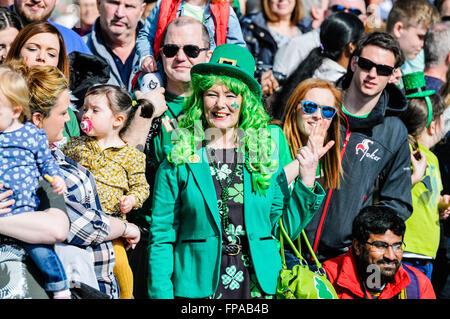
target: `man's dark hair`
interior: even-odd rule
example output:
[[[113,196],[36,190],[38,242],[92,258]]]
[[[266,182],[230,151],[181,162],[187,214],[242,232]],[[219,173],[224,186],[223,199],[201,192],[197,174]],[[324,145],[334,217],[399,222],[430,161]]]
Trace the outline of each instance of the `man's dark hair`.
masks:
[[[402,218],[400,218],[395,210],[387,206],[374,205],[368,206],[362,209],[353,222],[352,229],[352,237],[360,243],[366,243],[371,234],[383,234],[390,229],[395,235],[403,237],[405,232],[406,226]]]
[[[372,32],[362,36],[356,44],[356,46],[351,58],[359,56],[364,48],[369,45],[373,45],[392,52],[395,58],[395,63],[394,67],[397,68],[401,66],[404,63],[405,59],[404,55],[397,40],[390,34],[385,32]],[[351,63],[349,63],[346,74],[341,78],[342,84],[338,85],[344,89],[348,88],[352,79],[353,75],[353,71],[351,69]]]
[[[357,43],[354,51],[352,56],[358,56],[362,53],[363,48],[369,45],[373,45],[390,51],[394,54],[395,60],[395,68],[399,67],[403,64],[405,59],[399,44],[397,40],[390,34],[385,32],[374,32],[363,35]]]

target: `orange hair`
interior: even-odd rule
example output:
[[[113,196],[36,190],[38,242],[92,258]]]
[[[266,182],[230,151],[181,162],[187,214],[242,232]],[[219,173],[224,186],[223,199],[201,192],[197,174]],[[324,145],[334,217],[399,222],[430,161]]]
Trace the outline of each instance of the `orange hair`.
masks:
[[[310,78],[299,83],[289,98],[286,105],[285,112],[285,118],[283,126],[283,130],[290,148],[292,158],[294,158],[298,149],[307,143],[308,137],[301,132],[297,124],[297,107],[301,100],[304,98],[308,91],[314,88],[329,89],[335,98],[334,106],[339,110],[332,120],[327,136],[325,140],[325,144],[334,139],[335,144],[320,160],[321,165],[325,175],[321,177],[319,182],[325,189],[330,188],[339,188],[339,175],[342,171],[340,159],[340,133],[339,129],[341,102],[342,95],[341,91],[330,82],[326,80],[314,78]]]

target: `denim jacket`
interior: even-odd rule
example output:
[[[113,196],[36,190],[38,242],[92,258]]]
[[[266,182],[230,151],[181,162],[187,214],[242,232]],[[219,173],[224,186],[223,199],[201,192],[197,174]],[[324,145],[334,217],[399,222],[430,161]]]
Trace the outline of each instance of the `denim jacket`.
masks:
[[[154,7],[148,16],[143,27],[139,32],[136,43],[137,43],[137,52],[141,62],[147,56],[154,56],[153,49],[153,45],[157,28],[159,14],[161,2],[161,0],[158,0]],[[246,46],[242,33],[239,21],[234,11],[231,7],[228,24],[227,39],[227,43],[231,43],[243,46]],[[211,3],[209,0],[205,8],[204,17],[205,19],[204,24],[208,31],[210,38],[210,49],[213,50],[216,46],[214,38],[215,32],[213,17],[210,9]],[[184,0],[177,9],[177,17],[184,16]]]

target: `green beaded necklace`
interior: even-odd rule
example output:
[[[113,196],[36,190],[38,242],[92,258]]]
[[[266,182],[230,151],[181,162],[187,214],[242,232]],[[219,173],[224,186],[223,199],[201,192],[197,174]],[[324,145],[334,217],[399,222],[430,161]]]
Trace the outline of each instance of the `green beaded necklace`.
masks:
[[[222,179],[218,178],[219,174],[215,164],[211,158],[210,153],[211,148],[206,148],[207,157],[210,164],[212,166],[222,191],[221,194],[221,203],[218,208],[222,212],[221,217],[224,229],[227,229],[230,223],[228,212],[229,212],[228,202],[229,198],[229,188],[231,184],[235,178],[237,172],[238,164],[239,166],[238,159],[239,152],[236,153],[235,160],[235,165],[231,177],[228,177],[225,184],[223,184]]]

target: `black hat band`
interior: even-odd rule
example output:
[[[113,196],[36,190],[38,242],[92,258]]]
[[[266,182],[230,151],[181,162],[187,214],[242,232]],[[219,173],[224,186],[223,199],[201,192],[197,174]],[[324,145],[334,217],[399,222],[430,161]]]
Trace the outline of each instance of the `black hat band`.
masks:
[[[405,90],[405,95],[409,95],[412,94],[426,91],[426,87],[418,87],[420,88],[408,89],[410,90]]]

